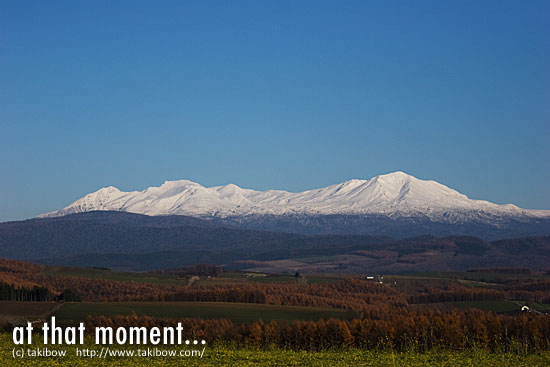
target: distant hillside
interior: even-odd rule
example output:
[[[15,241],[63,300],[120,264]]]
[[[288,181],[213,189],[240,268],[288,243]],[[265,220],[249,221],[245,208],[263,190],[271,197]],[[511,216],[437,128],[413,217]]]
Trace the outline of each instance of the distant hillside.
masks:
[[[224,227],[208,221],[182,216],[149,216],[120,212],[89,212],[56,218],[34,219],[23,221],[0,223],[0,257],[4,257],[28,260],[70,263],[75,262],[80,264],[94,262],[93,265],[123,266],[143,268],[168,267],[205,262],[226,263],[239,259],[260,256],[264,253],[277,252],[291,255],[296,249],[315,248],[320,249],[346,247],[361,248],[369,244],[389,242],[390,238],[361,236],[311,236],[283,233],[244,230]]]
[[[212,263],[243,268],[263,268],[267,271],[280,271],[291,272],[297,269],[307,272],[358,272],[371,271],[398,272],[432,270],[464,270],[470,268],[520,266],[541,268],[550,265],[550,237],[531,237],[490,242],[474,237],[461,236],[439,237],[428,235],[402,239],[387,237],[340,235],[308,235],[236,229],[219,225],[214,222],[183,216],[149,216],[120,212],[108,212],[101,211],[69,215],[62,217],[0,223],[0,257],[29,260],[52,264],[107,267],[120,269],[139,270],[176,267],[200,263]]]
[[[390,217],[383,215],[349,215],[343,214],[321,215],[267,215],[233,216],[222,218],[215,217],[210,220],[222,225],[251,230],[276,231],[306,234],[322,234],[387,236],[395,238],[405,238],[429,234],[441,237],[458,235],[465,236],[474,236],[489,240],[495,240],[518,237],[539,236],[550,236],[550,219],[542,218],[495,217],[473,218],[469,220],[448,221],[434,220],[421,216],[401,217]]]

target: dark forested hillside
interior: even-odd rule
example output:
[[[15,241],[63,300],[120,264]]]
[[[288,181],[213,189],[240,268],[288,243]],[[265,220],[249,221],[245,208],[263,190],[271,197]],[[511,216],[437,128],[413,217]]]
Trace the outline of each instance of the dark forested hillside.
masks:
[[[270,268],[274,271],[293,272],[299,270],[303,272],[361,272],[370,271],[399,272],[433,270],[463,270],[471,268],[522,266],[544,268],[550,261],[550,237],[531,237],[489,242],[476,237],[461,236],[439,237],[428,235],[402,239],[394,239],[390,237],[349,235],[310,235],[238,229],[195,218],[180,216],[149,216],[120,212],[89,212],[62,217],[0,223],[0,257],[38,261],[44,263],[67,265],[93,266],[139,270],[169,268],[202,263],[236,266],[242,268]]]
[[[47,259],[51,262],[66,262],[84,265],[81,260],[91,262],[95,265],[110,265],[122,262],[122,266],[136,267],[135,264],[144,263],[152,268],[167,267],[205,262],[224,263],[240,259],[259,256],[265,252],[279,253],[283,258],[291,255],[296,249],[300,251],[309,248],[327,249],[344,248],[354,248],[359,249],[370,244],[389,242],[390,238],[362,236],[309,236],[296,234],[243,230],[225,227],[208,221],[182,216],[159,216],[155,217],[121,212],[98,212],[69,215],[63,217],[0,223],[0,256],[28,260],[42,260]]]
[[[385,215],[350,215],[342,214],[320,215],[308,215],[296,214],[294,215],[258,215],[240,216],[212,219],[219,223],[239,228],[255,230],[276,231],[309,234],[365,235],[388,236],[396,238],[402,238],[430,234],[440,237],[455,235],[474,236],[489,240],[495,240],[518,237],[550,235],[550,219],[533,217],[528,218],[500,217],[473,218],[468,220],[454,221],[433,220],[422,216],[400,217],[389,217]]]

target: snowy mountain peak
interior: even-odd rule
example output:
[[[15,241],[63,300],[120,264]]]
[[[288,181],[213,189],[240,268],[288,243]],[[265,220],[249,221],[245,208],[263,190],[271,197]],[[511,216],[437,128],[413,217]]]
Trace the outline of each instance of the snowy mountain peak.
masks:
[[[396,171],[394,172],[393,172],[376,176],[374,177],[377,178],[386,178],[390,179],[407,178],[416,178],[402,171]]]
[[[465,195],[435,181],[422,180],[400,171],[377,176],[368,180],[354,179],[322,188],[293,193],[281,190],[256,191],[242,188],[233,184],[208,188],[189,180],[166,181],[158,187],[150,187],[142,191],[124,192],[112,186],[106,187],[85,196],[60,210],[42,215],[40,217],[51,217],[96,210],[123,211],[151,215],[167,215],[172,214],[202,217],[223,217],[257,215],[277,215],[298,214],[317,215],[340,214],[367,215],[373,214],[394,217],[411,217],[420,216],[438,220],[461,220],[461,218],[505,216],[550,217],[550,211],[533,211],[521,209],[514,205],[498,205],[486,201],[470,199]]]
[[[109,187],[104,187],[96,191],[96,193],[100,193],[107,194],[115,192],[119,192],[121,191],[117,188],[113,186],[107,186]]]

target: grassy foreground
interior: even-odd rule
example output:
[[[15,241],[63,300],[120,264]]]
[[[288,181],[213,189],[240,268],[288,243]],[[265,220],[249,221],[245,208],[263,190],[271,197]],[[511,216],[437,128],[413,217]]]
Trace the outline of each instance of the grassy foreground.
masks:
[[[548,366],[550,362],[550,352],[523,355],[513,354],[493,354],[483,350],[455,351],[433,351],[426,353],[397,353],[389,351],[370,351],[354,349],[339,351],[308,352],[304,351],[292,351],[280,349],[273,349],[265,350],[206,346],[202,358],[197,356],[181,357],[176,356],[172,357],[121,357],[93,358],[76,355],[76,349],[91,348],[98,350],[102,348],[89,342],[83,346],[48,346],[49,349],[64,350],[68,354],[64,357],[36,357],[12,358],[12,351],[14,347],[10,334],[5,333],[0,336],[0,362],[2,366],[182,366],[309,366],[447,366],[451,367],[462,366],[508,366],[512,367],[531,366]],[[194,349],[192,347],[180,346],[178,347],[158,347],[162,350],[174,350],[178,351]],[[130,347],[114,346],[110,349],[121,350],[134,350],[138,347]],[[28,349],[45,348],[41,343],[35,343]],[[148,348],[144,345],[141,349]]]

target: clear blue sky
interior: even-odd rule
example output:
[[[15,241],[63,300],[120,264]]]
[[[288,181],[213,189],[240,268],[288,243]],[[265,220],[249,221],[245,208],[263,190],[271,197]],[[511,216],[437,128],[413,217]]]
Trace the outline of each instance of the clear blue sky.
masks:
[[[125,190],[140,190],[170,179],[189,179],[207,186],[234,183],[242,187],[260,189],[277,188],[295,191],[401,170],[424,179],[435,179],[472,197],[531,208],[550,208],[550,1],[541,1],[160,1],[2,1],[0,8],[0,221],[27,218],[62,207],[83,195],[110,184]]]

